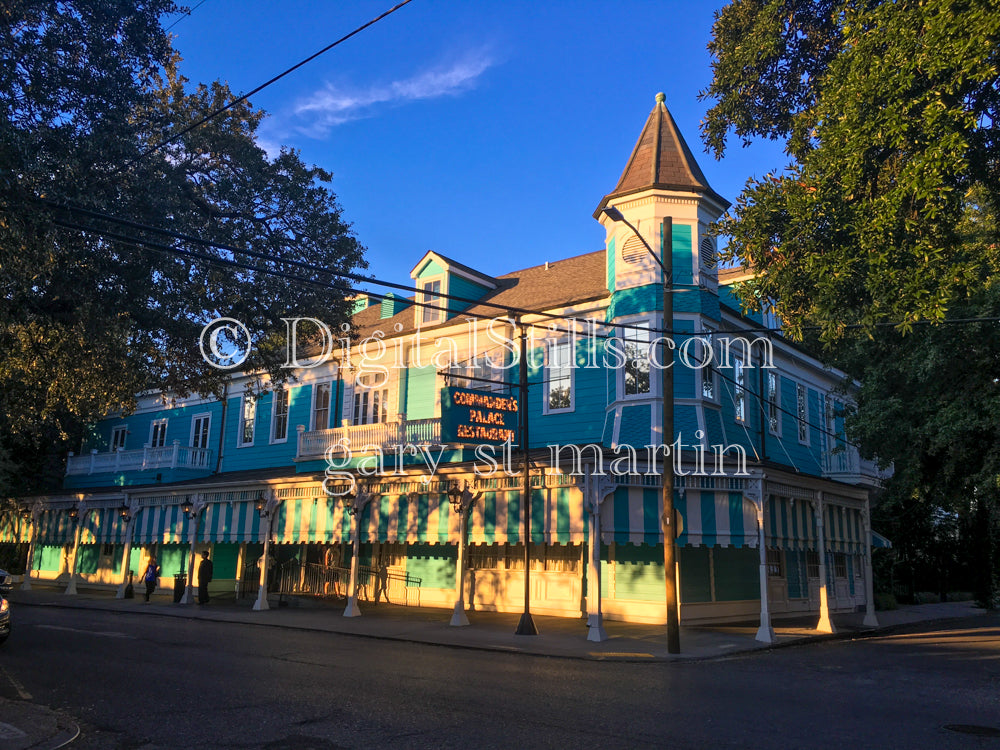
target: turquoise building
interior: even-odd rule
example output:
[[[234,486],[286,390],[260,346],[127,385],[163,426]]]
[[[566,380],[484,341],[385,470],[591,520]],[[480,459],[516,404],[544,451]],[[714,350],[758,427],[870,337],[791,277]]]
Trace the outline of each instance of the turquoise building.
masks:
[[[24,521],[12,535],[31,544],[29,581],[43,579],[119,586],[154,553],[165,575],[189,573],[194,552],[211,548],[216,570],[212,588],[267,600],[267,591],[376,599],[460,609],[521,611],[527,573],[532,612],[589,618],[592,639],[603,636],[602,620],[666,621],[665,575],[677,577],[682,622],[761,619],[760,639],[771,638],[770,617],[812,612],[820,629],[830,629],[829,613],[864,609],[873,621],[869,495],[880,475],[844,438],[844,377],[783,337],[773,317],[743,315],[734,292],[750,271],[719,268],[709,227],[730,205],[710,187],[659,94],[618,182],[593,213],[607,234],[603,249],[494,277],[433,251],[412,266],[413,295],[359,295],[349,341],[332,342],[330,355],[309,361],[284,385],[271,385],[252,374],[234,374],[224,400],[143,395],[135,414],[102,419],[89,446],[68,458],[62,494],[22,499]],[[442,427],[442,389],[456,387],[484,395],[470,420],[495,427],[498,404],[519,398],[521,346],[527,354],[527,397],[515,407],[527,416],[530,493],[524,491],[521,433],[510,448],[454,438]],[[673,471],[677,570],[665,572],[661,490],[664,471]],[[667,367],[673,374],[674,431],[665,437],[661,413]],[[664,322],[662,253],[669,252],[673,318]]]

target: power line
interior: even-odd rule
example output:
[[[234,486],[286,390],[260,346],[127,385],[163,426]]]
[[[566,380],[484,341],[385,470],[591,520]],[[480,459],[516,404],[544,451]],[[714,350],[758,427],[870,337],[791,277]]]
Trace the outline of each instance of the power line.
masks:
[[[185,12],[178,18],[172,23],[163,30],[167,32],[183,20],[188,17],[199,7],[207,1],[205,0],[200,0],[197,4],[192,7]]]
[[[130,165],[136,161],[172,143],[187,133],[252,96],[347,40],[408,4],[411,0],[403,1],[342,37],[253,89],[219,108],[170,137],[145,150],[137,157],[129,162]]]

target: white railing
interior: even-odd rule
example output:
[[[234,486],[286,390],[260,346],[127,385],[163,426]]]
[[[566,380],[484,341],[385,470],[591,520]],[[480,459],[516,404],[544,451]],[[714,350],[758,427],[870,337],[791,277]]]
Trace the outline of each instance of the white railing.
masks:
[[[877,484],[892,474],[892,470],[880,470],[874,460],[861,459],[856,448],[848,447],[842,450],[830,453],[824,454],[824,477],[850,483],[867,484]]]
[[[135,450],[120,450],[109,453],[99,453],[95,450],[88,455],[76,456],[70,453],[67,463],[66,475],[73,475],[135,471],[175,468],[209,470],[213,467],[213,453],[212,449],[182,446],[175,440],[171,446],[151,447]]]
[[[440,443],[440,419],[422,419],[363,425],[345,425],[341,427],[314,431],[299,431],[297,458],[302,459],[323,458],[331,448],[336,456],[349,452],[354,455],[362,455],[373,451],[375,447],[384,451],[401,444],[424,445]]]

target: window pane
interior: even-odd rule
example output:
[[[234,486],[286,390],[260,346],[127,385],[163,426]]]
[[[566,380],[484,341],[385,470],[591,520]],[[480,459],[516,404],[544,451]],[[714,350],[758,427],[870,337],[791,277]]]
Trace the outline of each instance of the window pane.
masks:
[[[436,306],[440,305],[440,297],[436,296],[441,292],[441,280],[426,282],[422,285],[423,293],[423,297],[422,301],[428,305],[422,308],[422,314],[421,318],[422,322],[437,322],[441,317],[441,310]]]
[[[650,392],[650,369],[649,352],[650,334],[648,330],[648,324],[640,322],[638,330],[634,328],[625,329],[623,333],[624,348],[626,359],[624,370],[624,381],[625,395],[633,395],[646,394]]]
[[[286,390],[276,391],[274,396],[275,400],[274,405],[274,432],[273,439],[278,440],[286,439],[287,435],[288,409],[288,394]]]
[[[571,348],[569,340],[561,340],[550,345],[549,354],[549,363],[547,376],[548,394],[548,409],[567,409],[572,407],[572,371]]]
[[[331,387],[331,383],[321,383],[316,385],[315,401],[314,405],[313,426],[313,430],[321,430],[329,428],[329,415],[330,407]]]

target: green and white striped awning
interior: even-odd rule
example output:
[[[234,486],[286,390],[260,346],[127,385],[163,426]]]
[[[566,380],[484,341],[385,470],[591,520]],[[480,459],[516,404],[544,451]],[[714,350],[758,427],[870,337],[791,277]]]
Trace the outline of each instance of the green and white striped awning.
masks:
[[[41,511],[38,517],[38,528],[36,534],[36,544],[50,546],[72,544],[75,536],[75,521],[69,517],[68,510],[60,508],[52,508]]]
[[[262,541],[265,525],[256,508],[256,501],[244,500],[229,502],[212,502],[207,505],[200,519],[198,537],[202,542],[227,543],[254,542]]]
[[[124,544],[128,523],[120,516],[120,508],[109,508],[90,509],[83,511],[81,519],[81,544]]]
[[[21,528],[27,526],[27,522],[21,520],[17,514],[13,513],[7,513],[0,517],[0,543],[15,543],[21,541],[20,536]]]
[[[686,490],[683,494],[675,490],[674,500],[675,508],[680,514],[677,543],[682,546],[757,546],[757,525],[753,504],[744,501],[742,493],[719,490]],[[601,513],[601,537],[605,543],[652,545],[662,543],[663,539],[660,519],[662,507],[661,490],[655,487],[637,487],[619,486],[613,495],[603,503]]]
[[[444,492],[406,494],[387,494],[376,497],[360,514],[361,541],[442,544],[457,544],[459,540],[459,518]],[[277,543],[349,542],[351,538],[351,519],[338,499],[317,493],[315,497],[288,498],[280,506],[275,521],[274,538]],[[531,501],[532,542],[556,544],[581,543],[585,540],[586,527],[580,490],[575,487],[534,488]],[[469,523],[469,542],[475,544],[517,543],[521,541],[523,520],[520,490],[487,491],[471,508]]]
[[[863,521],[860,509],[833,504],[824,506],[824,532],[826,536],[826,545],[828,549],[833,551],[854,554],[860,554],[864,551],[863,536]]]
[[[773,549],[798,550],[815,550],[817,539],[815,517],[812,503],[806,500],[774,496],[768,498],[765,513],[766,545]]]
[[[170,543],[188,543],[190,538],[189,524],[194,522],[182,512],[180,504],[170,505],[148,505],[142,506],[136,511],[134,535],[133,542],[139,544]]]

